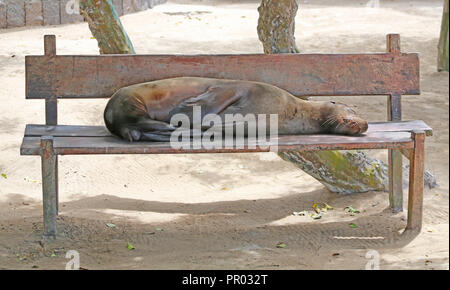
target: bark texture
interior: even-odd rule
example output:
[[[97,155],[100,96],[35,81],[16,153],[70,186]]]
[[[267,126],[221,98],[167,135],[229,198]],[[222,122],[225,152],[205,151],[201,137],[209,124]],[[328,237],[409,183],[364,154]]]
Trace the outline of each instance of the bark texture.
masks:
[[[303,152],[291,151],[277,153],[282,159],[293,163],[298,167],[316,179],[333,192],[344,193],[357,193],[371,191],[388,191],[388,168],[386,164],[379,160],[370,158],[364,151],[325,151]],[[258,32],[259,38],[263,44],[265,53],[271,54],[280,53],[293,53],[298,52],[295,42],[294,31],[295,33],[295,18],[298,8],[298,6],[295,0],[262,0],[258,9],[259,13]]]
[[[264,47],[264,52],[268,54],[283,53],[292,53],[299,52],[295,42],[295,18],[298,8],[297,0],[262,0],[260,7],[258,9],[259,13],[258,30],[258,36]]]
[[[449,0],[444,0],[444,8],[442,20],[441,30],[439,43],[438,48],[438,71],[449,71],[449,9]]]
[[[133,46],[127,34],[122,25],[119,17],[116,12],[111,0],[80,0],[80,13],[86,20],[93,35],[96,39],[100,50],[100,54],[135,54]]]
[[[350,194],[371,191],[386,191],[388,188],[388,166],[380,160],[373,159],[361,151],[305,151],[301,152],[295,151],[277,153],[282,159],[293,163],[298,167],[319,181],[332,192]]]

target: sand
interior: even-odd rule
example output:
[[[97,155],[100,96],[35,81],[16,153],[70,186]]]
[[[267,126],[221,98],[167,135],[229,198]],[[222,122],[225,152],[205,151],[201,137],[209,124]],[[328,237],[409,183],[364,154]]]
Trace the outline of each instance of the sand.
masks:
[[[383,52],[385,48],[385,34],[400,33],[402,37],[402,51],[419,52],[421,61],[422,95],[403,98],[403,115],[405,120],[422,119],[434,128],[434,136],[426,139],[426,168],[435,175],[440,187],[425,191],[423,232],[415,238],[397,235],[404,228],[406,213],[392,214],[388,209],[388,193],[372,192],[348,196],[330,193],[318,182],[291,164],[281,160],[273,153],[255,154],[152,156],[65,156],[60,158],[60,215],[58,219],[58,239],[54,241],[43,240],[40,170],[40,158],[19,155],[19,149],[25,125],[44,122],[44,101],[24,99],[24,55],[43,53],[43,34],[56,34],[58,54],[98,54],[97,45],[85,23],[52,27],[21,28],[0,31],[0,171],[6,178],[0,176],[0,269],[64,269],[68,261],[65,257],[67,250],[79,251],[81,267],[88,269],[364,269],[370,260],[365,256],[370,249],[379,252],[380,269],[449,269],[449,164],[448,73],[436,73],[436,56],[443,1],[381,1],[381,8],[366,8],[365,1],[322,1],[300,1],[296,34],[298,45],[303,53],[344,53]],[[263,50],[256,33],[258,1],[177,1],[171,1],[154,9],[121,17],[138,53],[157,54],[166,53],[258,53]],[[69,100],[58,103],[60,124],[103,124],[102,115],[106,100]],[[340,101],[355,105],[362,116],[371,121],[386,120],[386,97],[340,97]],[[318,220],[291,214],[311,209],[315,202],[326,202],[335,208]],[[350,204],[362,213],[351,216],[343,210]],[[386,160],[386,151],[373,151],[373,155]],[[286,244],[285,248],[275,247],[280,241]],[[134,250],[127,250],[127,241],[134,246]],[[357,228],[350,228],[349,223],[357,224]]]

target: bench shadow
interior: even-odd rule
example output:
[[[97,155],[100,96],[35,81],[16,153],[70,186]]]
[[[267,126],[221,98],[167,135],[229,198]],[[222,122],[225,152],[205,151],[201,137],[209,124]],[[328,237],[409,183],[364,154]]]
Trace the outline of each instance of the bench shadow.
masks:
[[[280,240],[287,241],[292,245],[314,249],[325,248],[359,249],[400,248],[410,243],[419,233],[402,233],[406,223],[402,214],[394,214],[388,209],[380,206],[360,215],[350,216],[341,212],[352,199],[356,205],[369,194],[387,198],[387,194],[382,192],[368,193],[351,196],[337,196],[333,201],[336,213],[326,213],[321,220],[314,220],[308,216],[301,217],[293,216],[291,212],[312,211],[311,205],[321,199],[329,199],[322,189],[304,193],[292,192],[288,195],[278,198],[251,200],[242,199],[238,200],[200,203],[166,202],[124,198],[112,195],[100,195],[93,197],[81,197],[77,200],[60,203],[60,214],[58,218],[58,240],[64,242],[97,241],[106,242],[110,240],[125,239],[134,236],[135,243],[146,242],[146,235],[154,232],[156,228],[162,228],[174,238],[182,240],[185,236],[195,237],[209,232],[227,239],[231,232],[239,232],[239,239],[248,243],[264,241],[269,244]],[[21,195],[9,195],[14,204],[34,203],[28,199],[21,201]],[[41,216],[33,234],[35,239],[42,235],[43,226]],[[41,213],[41,205],[27,206],[28,213]],[[123,230],[119,232],[107,228],[106,223],[113,223]],[[11,207],[11,201],[0,206]],[[358,228],[351,228],[349,224],[355,224]]]

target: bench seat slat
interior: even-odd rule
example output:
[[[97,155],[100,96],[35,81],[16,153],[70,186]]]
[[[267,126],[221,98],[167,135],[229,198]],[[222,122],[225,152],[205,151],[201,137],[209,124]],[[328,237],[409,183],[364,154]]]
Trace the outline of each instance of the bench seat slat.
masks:
[[[104,126],[82,126],[60,125],[56,126],[38,125],[27,125],[25,131],[25,136],[36,137],[38,136],[49,135],[57,137],[107,137],[111,135]],[[420,120],[413,121],[393,122],[383,122],[369,123],[369,127],[368,132],[400,132],[423,131],[427,132],[427,135],[432,135],[432,129],[424,122]]]
[[[407,121],[385,122],[373,122],[369,124],[368,132],[405,132],[422,131],[426,132],[426,136],[433,136],[433,129],[427,125],[424,121],[420,120],[413,120],[411,121]]]
[[[106,137],[111,136],[111,133],[107,130],[105,126],[91,126],[69,125],[59,125],[55,126],[41,125],[37,125],[31,124],[26,126],[25,132],[25,136],[29,136],[32,137],[48,135],[56,137]]]
[[[171,147],[169,143],[159,142],[138,142],[130,143],[115,137],[54,137],[54,149],[57,155],[104,154],[174,154],[197,153],[225,153],[248,152],[269,152],[277,146],[268,146],[252,148],[208,149],[175,149]],[[309,135],[281,136],[277,138],[279,151],[298,150],[336,150],[359,149],[384,149],[391,148],[407,149],[413,147],[413,141],[409,132],[371,132],[363,136],[358,137],[335,135]],[[24,137],[21,149],[21,155],[40,155],[40,137]]]

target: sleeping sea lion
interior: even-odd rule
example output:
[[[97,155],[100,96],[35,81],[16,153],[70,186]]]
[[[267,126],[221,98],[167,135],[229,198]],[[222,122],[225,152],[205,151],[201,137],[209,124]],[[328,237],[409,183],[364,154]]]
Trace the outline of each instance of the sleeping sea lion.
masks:
[[[357,116],[356,112],[344,104],[326,101],[307,101],[296,97],[284,90],[269,84],[257,82],[193,77],[180,77],[137,84],[119,89],[110,99],[105,109],[104,118],[107,129],[113,134],[129,141],[170,141],[170,134],[178,128],[170,124],[171,117],[177,114],[186,114],[192,122],[194,106],[200,106],[202,119],[207,114],[217,114],[222,118],[227,114],[267,114],[278,114],[278,135],[315,134],[325,133],[334,134],[356,135],[364,133],[368,127],[368,122]]]

